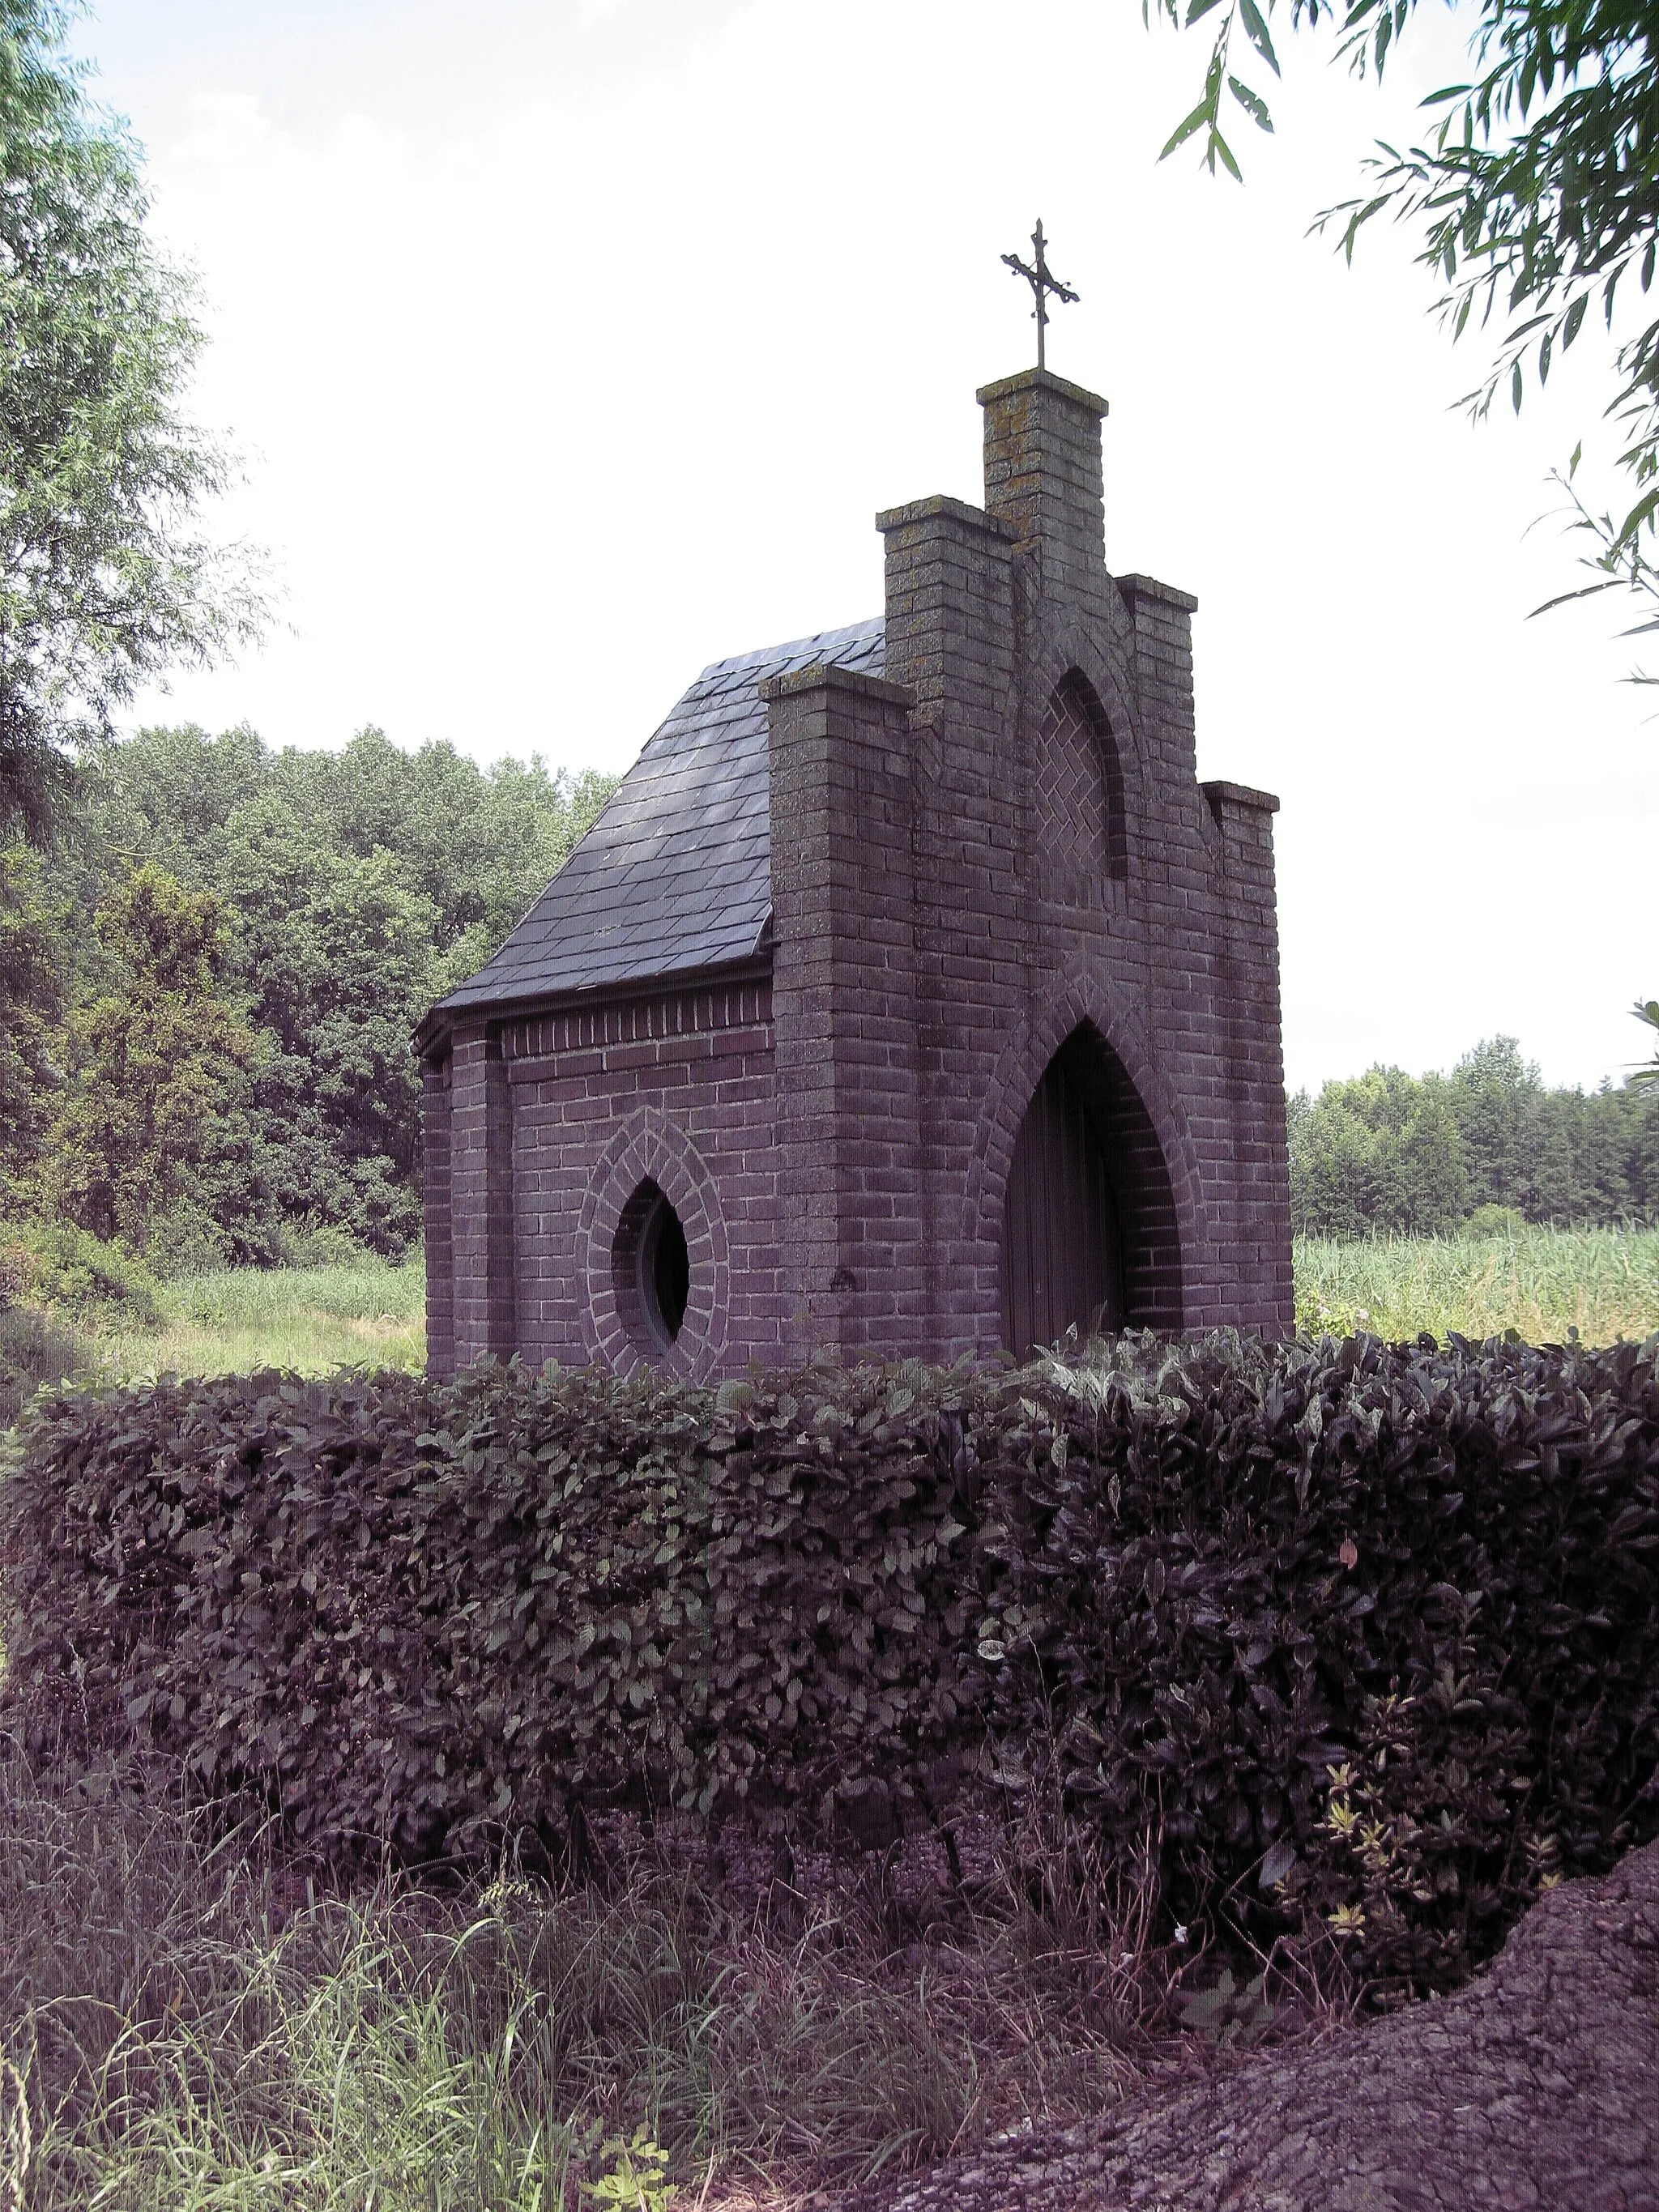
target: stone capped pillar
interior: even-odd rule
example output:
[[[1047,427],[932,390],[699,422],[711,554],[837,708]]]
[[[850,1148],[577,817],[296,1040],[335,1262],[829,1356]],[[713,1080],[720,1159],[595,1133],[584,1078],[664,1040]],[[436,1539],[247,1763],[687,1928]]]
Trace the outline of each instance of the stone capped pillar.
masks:
[[[448,1054],[422,1060],[422,1122],[423,1157],[423,1224],[426,1273],[427,1371],[433,1377],[447,1381],[454,1372],[454,1262],[452,1227],[451,1065]]]
[[[1018,549],[1036,562],[1039,592],[1085,606],[1103,603],[1107,586],[1101,424],[1109,410],[1105,400],[1044,370],[1032,369],[983,387],[975,395],[984,410],[985,509],[988,516],[1012,529]]]
[[[453,1256],[453,1360],[460,1368],[487,1354],[505,1361],[516,1348],[515,1245],[513,1199],[513,1107],[498,1025],[482,1024],[456,1028],[450,1063],[451,1246]]]
[[[921,1351],[927,1342],[916,1026],[915,935],[909,690],[843,668],[821,665],[762,684],[769,711],[771,878],[775,935],[773,983],[779,1161],[780,1271],[793,1349],[854,1358]]]

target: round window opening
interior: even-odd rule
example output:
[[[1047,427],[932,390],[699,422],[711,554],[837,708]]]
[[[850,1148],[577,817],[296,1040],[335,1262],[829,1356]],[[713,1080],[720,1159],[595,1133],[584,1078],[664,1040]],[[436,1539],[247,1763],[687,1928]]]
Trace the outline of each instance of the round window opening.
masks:
[[[677,1340],[685,1317],[690,1286],[689,1254],[683,1224],[671,1200],[654,1182],[646,1182],[632,1195],[620,1218],[613,1249],[613,1269],[620,1316],[637,1347],[649,1356],[666,1352]]]

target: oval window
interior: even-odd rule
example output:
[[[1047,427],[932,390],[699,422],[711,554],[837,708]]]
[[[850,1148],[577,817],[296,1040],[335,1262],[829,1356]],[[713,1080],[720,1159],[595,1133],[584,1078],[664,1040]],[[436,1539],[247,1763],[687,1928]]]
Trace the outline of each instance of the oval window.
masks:
[[[690,1260],[684,1225],[671,1200],[653,1180],[647,1179],[636,1188],[620,1217],[612,1249],[612,1270],[619,1317],[631,1343],[647,1359],[658,1359],[676,1343],[685,1319],[690,1291]]]
[[[646,1318],[665,1349],[676,1341],[684,1318],[690,1287],[689,1256],[685,1237],[678,1212],[665,1194],[659,1194],[646,1221],[640,1248],[639,1294]]]

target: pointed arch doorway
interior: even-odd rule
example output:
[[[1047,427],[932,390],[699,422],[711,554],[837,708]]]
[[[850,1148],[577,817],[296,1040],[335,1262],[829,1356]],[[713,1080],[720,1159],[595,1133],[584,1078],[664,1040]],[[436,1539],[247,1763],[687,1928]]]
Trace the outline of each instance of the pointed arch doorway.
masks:
[[[1023,1358],[1036,1346],[1053,1343],[1074,1325],[1081,1337],[1095,1328],[1109,1334],[1128,1325],[1179,1328],[1182,1319],[1182,1272],[1175,1204],[1164,1157],[1149,1115],[1121,1062],[1092,1024],[1084,1023],[1060,1047],[1039,1081],[1016,1137],[1006,1190],[1001,1263],[1001,1314],[1004,1343]]]

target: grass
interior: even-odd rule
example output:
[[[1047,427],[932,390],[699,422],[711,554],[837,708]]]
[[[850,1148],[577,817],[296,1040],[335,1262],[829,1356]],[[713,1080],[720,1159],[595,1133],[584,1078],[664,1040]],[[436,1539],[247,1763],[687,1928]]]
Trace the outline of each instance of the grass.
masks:
[[[368,1256],[310,1268],[226,1270],[163,1281],[155,1291],[160,1324],[147,1326],[112,1304],[80,1319],[20,1306],[0,1311],[0,1428],[36,1383],[88,1370],[108,1376],[228,1373],[272,1364],[313,1375],[355,1364],[417,1367],[424,1361],[424,1275],[419,1257],[398,1267]],[[1298,1325],[1310,1334],[1366,1329],[1391,1339],[1455,1331],[1479,1340],[1512,1328],[1529,1341],[1565,1340],[1574,1328],[1587,1344],[1644,1339],[1659,1327],[1659,1230],[1563,1230],[1522,1226],[1486,1237],[1363,1240],[1297,1238],[1294,1253]]]
[[[1149,1947],[1152,1899],[1145,1883],[1112,1884],[1034,1829],[997,1839],[960,1887],[917,1841],[884,1858],[775,1870],[768,1848],[751,1881],[712,1863],[705,1847],[614,1837],[602,1878],[580,1886],[507,1878],[441,1890],[390,1877],[361,1893],[326,1895],[246,1832],[218,1840],[166,1771],[105,1766],[75,1777],[42,1771],[14,1750],[0,1762],[0,2040],[33,2140],[21,2203],[30,2212],[104,2206],[139,2212],[182,2206],[550,2212],[588,2199],[658,2212],[663,2170],[691,2203],[805,2191],[925,2164],[1026,2118],[1066,2119],[1109,2104],[1170,2050],[1170,1959]],[[12,2203],[0,2150],[0,2205]],[[0,2070],[0,2144],[9,2089]]]
[[[83,1328],[92,1365],[107,1375],[228,1373],[274,1365],[315,1374],[347,1364],[417,1367],[424,1362],[424,1270],[419,1257],[398,1267],[367,1255],[353,1261],[307,1268],[220,1270],[162,1281],[159,1288],[160,1328],[137,1326],[112,1307]]]
[[[225,1270],[163,1281],[156,1290],[159,1326],[145,1326],[113,1304],[78,1320],[18,1306],[0,1313],[0,1428],[34,1383],[87,1369],[106,1376],[234,1372],[273,1364],[313,1375],[355,1363],[416,1367],[424,1360],[424,1274],[419,1257],[398,1267],[368,1257],[309,1268]],[[1517,1228],[1486,1237],[1370,1240],[1297,1239],[1295,1261],[1298,1324],[1310,1334],[1367,1329],[1391,1339],[1455,1331],[1478,1340],[1511,1328],[1530,1341],[1565,1340],[1574,1328],[1587,1344],[1644,1339],[1659,1327],[1659,1230]]]
[[[1659,1328],[1659,1230],[1565,1230],[1526,1226],[1488,1237],[1350,1240],[1299,1238],[1295,1246],[1297,1323],[1310,1332],[1351,1333],[1357,1326],[1388,1338],[1410,1338],[1424,1329],[1443,1338],[1449,1330],[1479,1340],[1511,1329],[1530,1342],[1565,1341],[1574,1329],[1586,1344],[1607,1345],[1622,1337],[1641,1342]]]

